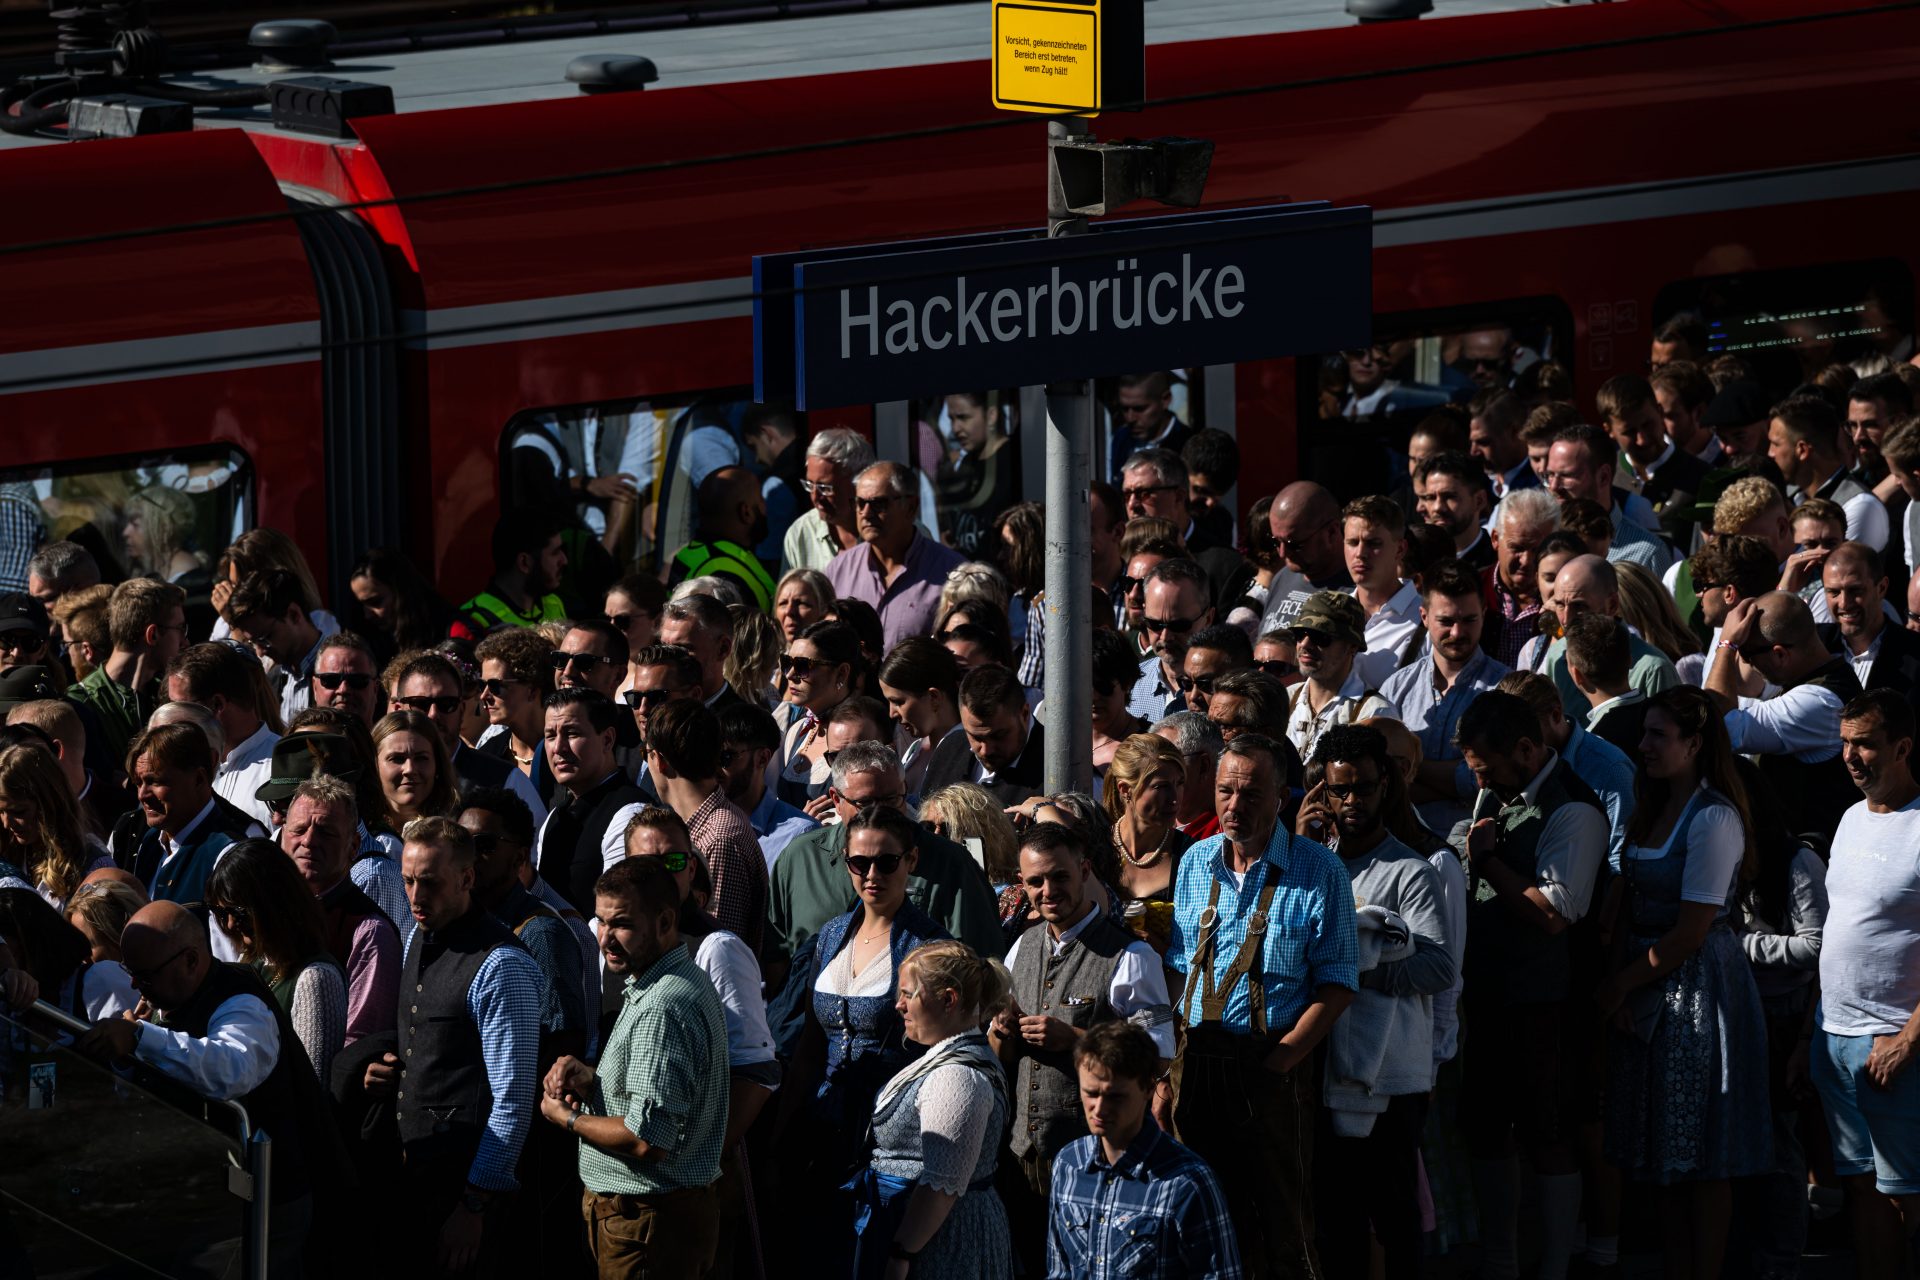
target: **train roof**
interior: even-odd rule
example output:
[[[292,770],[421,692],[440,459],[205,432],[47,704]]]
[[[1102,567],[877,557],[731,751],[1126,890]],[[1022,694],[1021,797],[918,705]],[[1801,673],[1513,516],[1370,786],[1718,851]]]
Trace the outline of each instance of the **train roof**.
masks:
[[[315,74],[389,86],[400,114],[578,97],[582,90],[564,77],[570,60],[589,54],[641,55],[654,62],[660,78],[647,92],[984,60],[988,52],[987,14],[978,2],[870,8],[855,12],[710,23],[674,28],[486,40],[465,37],[453,47],[359,54],[366,41],[344,41],[333,65],[313,71],[236,68],[176,75],[175,82],[201,89],[256,85],[294,76]],[[1243,38],[1357,25],[1340,0],[1154,0],[1146,5],[1147,42],[1154,45]],[[1547,8],[1547,0],[1443,0],[1423,24],[1467,16]],[[201,113],[198,127],[237,126],[274,132],[265,108]],[[57,140],[0,135],[0,149]],[[287,16],[302,16],[297,3],[289,3]]]

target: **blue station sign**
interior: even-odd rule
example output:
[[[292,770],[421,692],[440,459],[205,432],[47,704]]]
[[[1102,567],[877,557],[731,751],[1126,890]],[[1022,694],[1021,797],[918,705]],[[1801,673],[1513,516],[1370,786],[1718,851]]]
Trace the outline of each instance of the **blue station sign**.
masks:
[[[802,409],[896,400],[978,388],[1041,384],[1162,368],[1216,364],[1362,346],[1371,339],[1371,212],[1368,208],[1305,203],[1096,223],[1090,234],[1056,239],[1030,231],[758,257],[754,261],[755,398],[792,400]]]

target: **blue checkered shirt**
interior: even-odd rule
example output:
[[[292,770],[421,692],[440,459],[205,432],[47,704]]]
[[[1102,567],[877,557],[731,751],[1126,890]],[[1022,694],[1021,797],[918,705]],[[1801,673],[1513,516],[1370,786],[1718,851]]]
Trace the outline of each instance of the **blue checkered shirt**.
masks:
[[[1213,835],[1192,845],[1179,863],[1167,965],[1187,977],[1187,990],[1175,1003],[1183,1018],[1200,1021],[1203,977],[1190,972],[1201,920],[1215,882],[1219,881],[1218,926],[1211,968],[1219,985],[1242,943],[1259,896],[1270,878],[1277,878],[1259,968],[1264,977],[1267,1031],[1278,1036],[1292,1028],[1321,985],[1358,989],[1358,941],[1350,875],[1338,856],[1325,846],[1276,828],[1261,858],[1254,862],[1237,889],[1227,873],[1224,835]],[[1227,992],[1220,1025],[1231,1032],[1253,1032],[1248,982],[1243,977]]]
[[[1055,1280],[1236,1280],[1242,1273],[1235,1234],[1218,1181],[1205,1161],[1161,1131],[1150,1117],[1118,1162],[1108,1165],[1098,1138],[1090,1135],[1071,1142],[1054,1160],[1048,1218],[1048,1279]]]

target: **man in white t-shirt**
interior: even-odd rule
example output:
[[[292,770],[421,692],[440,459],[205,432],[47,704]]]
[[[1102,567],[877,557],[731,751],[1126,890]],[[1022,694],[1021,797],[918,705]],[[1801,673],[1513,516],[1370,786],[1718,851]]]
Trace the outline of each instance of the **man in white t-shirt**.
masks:
[[[1846,769],[1866,798],[1845,813],[1835,833],[1827,882],[1829,908],[1820,959],[1820,1023],[1810,1049],[1810,1071],[1827,1113],[1836,1171],[1846,1184],[1860,1276],[1904,1275],[1908,1241],[1920,1216],[1920,1069],[1912,1064],[1920,1049],[1920,787],[1912,773],[1915,714],[1901,692],[1877,688],[1852,699],[1842,713],[1841,732]]]

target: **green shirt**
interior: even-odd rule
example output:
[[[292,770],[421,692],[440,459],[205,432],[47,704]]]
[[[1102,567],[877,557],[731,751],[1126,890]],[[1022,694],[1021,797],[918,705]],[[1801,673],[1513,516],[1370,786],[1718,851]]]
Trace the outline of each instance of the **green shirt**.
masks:
[[[104,746],[117,766],[125,768],[125,754],[133,738],[139,733],[156,702],[152,698],[142,699],[136,691],[109,678],[102,664],[67,690],[67,698],[92,708],[98,717],[104,732]]]
[[[1676,668],[1666,654],[1636,634],[1629,632],[1630,660],[1629,684],[1649,698],[1665,689],[1680,684]],[[1546,667],[1560,694],[1567,718],[1574,723],[1584,724],[1591,705],[1573,682],[1565,658],[1565,638],[1554,640],[1546,657]]]
[[[658,959],[643,975],[625,980],[622,1006],[597,1066],[597,1097],[587,1111],[594,1115],[618,1117],[651,1149],[638,1161],[614,1155],[581,1140],[578,1169],[583,1185],[599,1194],[644,1196],[710,1185],[718,1178],[728,1117],[729,1057],[723,1010],[717,992],[682,943]]]
[[[852,910],[858,902],[845,862],[846,828],[838,823],[794,837],[775,862],[769,892],[769,930],[765,942],[766,962],[786,961],[828,921]],[[963,847],[924,830],[918,838],[916,870],[908,880],[908,900],[982,955],[1000,957],[1006,949],[995,896],[983,872]]]

